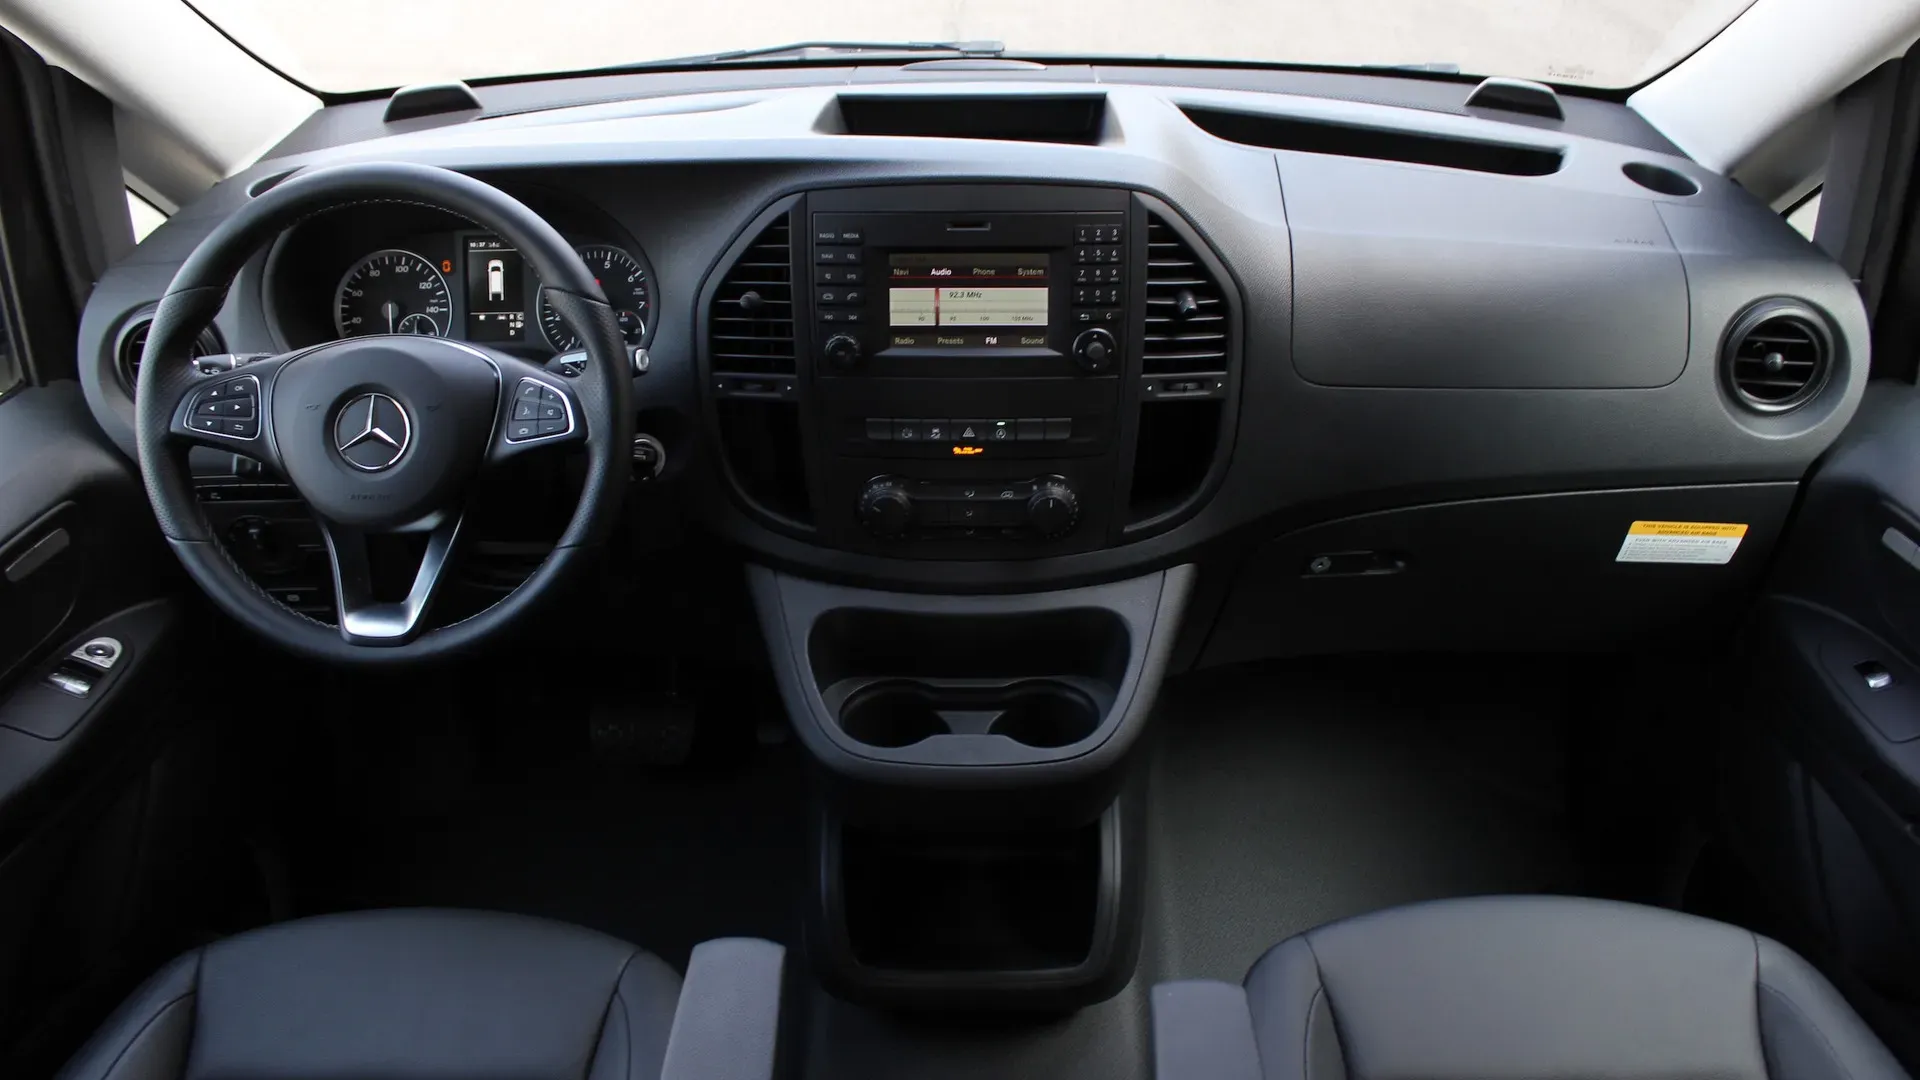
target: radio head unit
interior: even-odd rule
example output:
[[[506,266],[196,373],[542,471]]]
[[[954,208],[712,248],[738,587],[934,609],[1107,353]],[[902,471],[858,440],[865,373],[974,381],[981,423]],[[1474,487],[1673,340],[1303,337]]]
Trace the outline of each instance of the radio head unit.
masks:
[[[1124,212],[1005,212],[954,220],[950,214],[902,211],[866,213],[822,212],[812,213],[813,329],[820,375],[1044,377],[1049,376],[1112,376],[1122,355],[1127,297]]]

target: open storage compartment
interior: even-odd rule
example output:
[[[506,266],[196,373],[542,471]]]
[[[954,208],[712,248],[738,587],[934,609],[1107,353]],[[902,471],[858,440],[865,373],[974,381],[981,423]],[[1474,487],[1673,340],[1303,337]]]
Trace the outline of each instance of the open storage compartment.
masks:
[[[822,813],[815,833],[818,895],[806,936],[808,954],[823,983],[837,995],[885,1009],[956,1009],[974,1012],[1049,1011],[1076,1008],[1110,997],[1132,978],[1139,945],[1142,879],[1136,788],[1128,788],[1091,819],[1035,816],[1025,822],[986,824],[964,821],[945,829],[904,827]]]
[[[1073,968],[1085,963],[1093,950],[1102,868],[1099,822],[1070,829],[956,833],[951,835],[895,834],[847,826],[842,835],[841,866],[847,942],[854,961],[865,968],[898,971],[1024,971]]]

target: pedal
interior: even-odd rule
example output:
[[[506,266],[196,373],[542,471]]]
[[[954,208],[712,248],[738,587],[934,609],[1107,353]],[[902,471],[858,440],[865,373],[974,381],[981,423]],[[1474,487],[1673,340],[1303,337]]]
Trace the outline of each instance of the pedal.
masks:
[[[675,695],[659,695],[624,701],[605,701],[596,703],[589,712],[589,738],[593,753],[597,756],[628,763],[655,766],[678,766],[686,764],[691,757],[697,729],[697,709],[692,701]]]

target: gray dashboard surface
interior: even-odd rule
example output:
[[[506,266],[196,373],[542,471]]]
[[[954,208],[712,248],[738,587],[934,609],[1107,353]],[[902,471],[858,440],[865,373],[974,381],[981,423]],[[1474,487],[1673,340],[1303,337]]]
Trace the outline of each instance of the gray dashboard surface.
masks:
[[[1225,481],[1198,514],[1162,534],[1117,548],[1050,559],[937,565],[837,552],[763,529],[710,489],[693,492],[710,527],[771,562],[864,581],[961,589],[1027,587],[1108,578],[1172,564],[1225,537],[1255,540],[1342,514],[1460,498],[1604,488],[1797,480],[1845,424],[1864,388],[1868,326],[1845,273],[1731,182],[1669,152],[1622,106],[1581,100],[1564,126],[1445,104],[1433,86],[1463,97],[1460,84],[1409,81],[1406,106],[1370,101],[1392,78],[1347,84],[1347,98],[1163,83],[1172,72],[1088,68],[1075,90],[1105,97],[1105,126],[1091,145],[841,135],[837,96],[881,90],[894,95],[1019,95],[1059,91],[1057,80],[857,81],[846,71],[762,72],[769,85],[703,91],[682,75],[666,80],[675,93],[521,112],[325,147],[368,103],[331,109],[266,159],[186,208],[101,281],[85,314],[80,355],[90,403],[112,437],[130,447],[127,402],[111,376],[113,336],[134,312],[157,297],[186,253],[264,177],[332,162],[402,159],[452,167],[504,185],[564,194],[611,216],[642,245],[658,274],[653,372],[639,388],[644,405],[697,415],[695,299],[730,243],[764,206],[797,190],[885,183],[1055,182],[1122,186],[1156,195],[1177,209],[1224,261],[1243,320],[1240,422]],[[1826,313],[1840,347],[1831,385],[1815,403],[1781,417],[1742,410],[1716,373],[1724,329],[1755,300],[1792,295]],[[1182,106],[1538,148],[1559,156],[1557,172],[1527,177],[1242,145],[1200,131]],[[270,349],[258,259],[234,290],[219,325],[231,349]],[[1622,174],[1628,163],[1659,164],[1700,186],[1692,196],[1660,195]],[[484,87],[482,102],[503,109],[531,90]],[[1277,84],[1303,90],[1314,84],[1294,73]],[[565,84],[591,99],[594,79]]]
[[[950,81],[1033,81],[1033,69],[998,72],[958,72],[937,63],[894,66],[741,66],[645,73],[583,73],[568,78],[480,83],[472,88],[482,107],[478,114],[456,114],[385,125],[385,97],[349,102],[315,112],[265,156],[275,158],[321,150],[399,132],[463,124],[470,120],[604,102],[719,92],[879,82],[899,84]],[[1109,84],[1252,91],[1265,94],[1290,94],[1463,115],[1477,115],[1464,105],[1477,79],[1403,73],[1390,74],[1297,70],[1267,67],[1094,63],[1086,65],[1049,65],[1041,74],[1048,78]],[[1679,151],[1639,115],[1612,102],[1568,94],[1562,97],[1563,120],[1511,113],[1478,112],[1508,124],[1561,131],[1673,155]]]

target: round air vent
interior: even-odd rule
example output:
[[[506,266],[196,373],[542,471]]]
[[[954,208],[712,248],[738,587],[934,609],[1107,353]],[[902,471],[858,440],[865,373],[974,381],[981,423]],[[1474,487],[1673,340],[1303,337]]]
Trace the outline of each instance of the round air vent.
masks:
[[[1815,396],[1827,382],[1833,355],[1833,343],[1824,319],[1807,306],[1789,301],[1767,301],[1748,309],[1731,326],[1722,351],[1723,373],[1733,394],[1745,407],[1764,412],[1780,412],[1796,408]]]
[[[152,319],[151,313],[136,317],[123,329],[116,347],[116,371],[129,395],[134,394],[141,361]],[[191,354],[194,359],[223,352],[225,348],[218,334],[212,327],[207,327],[196,339]]]

